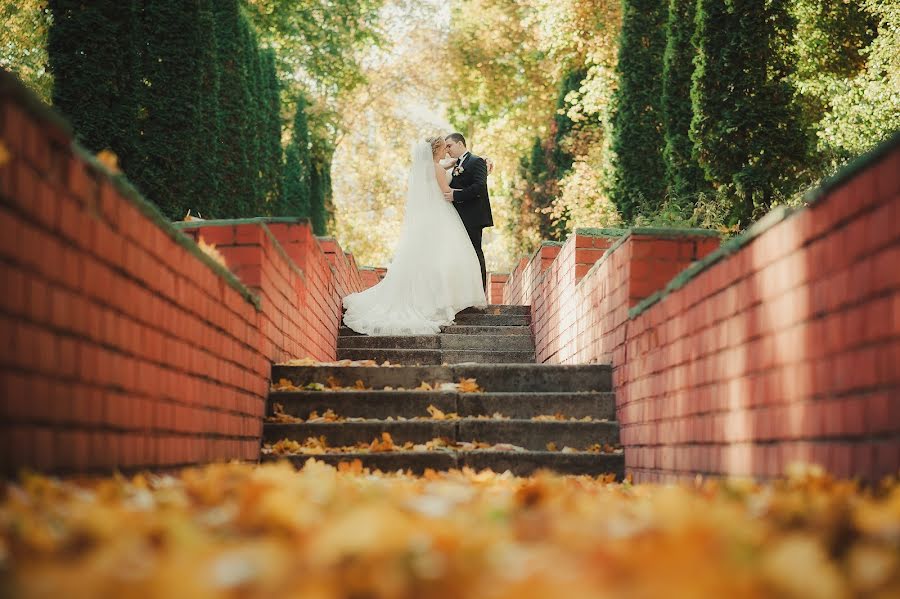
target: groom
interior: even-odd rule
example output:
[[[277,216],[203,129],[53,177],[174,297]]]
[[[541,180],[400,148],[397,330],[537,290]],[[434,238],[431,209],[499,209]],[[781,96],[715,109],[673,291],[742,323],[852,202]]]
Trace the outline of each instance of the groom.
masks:
[[[446,199],[452,202],[458,212],[473,245],[480,264],[483,287],[486,287],[486,273],[485,260],[482,248],[482,228],[493,226],[489,195],[487,185],[488,167],[484,159],[469,152],[463,134],[453,133],[445,138],[447,145],[447,151],[456,161],[452,171],[452,178],[450,182],[451,191],[445,194]]]

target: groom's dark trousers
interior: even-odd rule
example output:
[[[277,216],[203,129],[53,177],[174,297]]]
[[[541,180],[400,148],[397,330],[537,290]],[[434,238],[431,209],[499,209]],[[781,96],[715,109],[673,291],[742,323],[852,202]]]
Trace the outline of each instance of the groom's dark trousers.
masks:
[[[453,205],[457,210],[473,245],[480,264],[483,285],[486,289],[486,271],[485,260],[482,248],[482,238],[483,228],[493,225],[487,182],[488,172],[486,162],[481,158],[468,152],[450,182],[450,187],[455,189]]]

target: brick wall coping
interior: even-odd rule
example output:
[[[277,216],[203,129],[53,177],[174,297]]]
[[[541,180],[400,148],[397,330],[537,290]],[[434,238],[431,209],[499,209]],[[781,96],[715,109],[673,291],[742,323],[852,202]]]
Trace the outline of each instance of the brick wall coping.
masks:
[[[821,200],[850,180],[853,176],[877,162],[895,148],[900,146],[900,131],[877,147],[853,161],[804,196],[805,205],[799,207],[777,206],[739,235],[727,240],[717,249],[702,259],[695,262],[675,277],[662,289],[652,294],[628,310],[630,319],[636,317],[673,292],[683,287],[694,278],[723,259],[737,252],[769,229],[801,212],[808,210],[810,205]],[[613,245],[607,252],[613,251],[617,245]]]
[[[602,228],[586,227],[584,228],[576,228],[573,232],[574,235],[581,235],[593,237],[613,237],[625,235],[629,229],[621,228]]]
[[[627,229],[594,229],[597,233],[590,235],[596,237],[619,237],[619,239],[606,250],[601,258],[597,260],[583,277],[582,281],[586,279],[608,259],[611,254],[633,236],[650,236],[658,238],[703,237],[711,237],[720,235],[717,231],[707,229],[691,228],[649,228],[635,227]]]
[[[635,318],[668,295],[684,286],[701,273],[723,259],[737,252],[765,232],[795,213],[799,209],[783,206],[778,206],[752,225],[741,234],[726,241],[718,248],[702,259],[693,263],[677,275],[662,289],[655,292],[634,306],[629,311],[629,318]]]
[[[251,224],[258,224],[263,232],[269,239],[273,247],[285,261],[289,268],[300,277],[305,279],[305,273],[288,255],[281,244],[266,225],[268,223],[280,223],[303,224],[307,222],[306,219],[287,217],[257,217],[259,218],[238,219],[230,220],[224,219],[220,219],[208,221],[182,221],[178,223],[178,227],[183,229],[198,228],[221,226],[233,226]]]
[[[310,219],[303,217],[254,217],[250,218],[228,219],[212,219],[206,220],[202,219],[187,221],[177,221],[172,223],[177,229],[185,229],[198,228],[210,226],[231,226],[247,224],[262,224],[275,223],[298,224],[308,224]]]

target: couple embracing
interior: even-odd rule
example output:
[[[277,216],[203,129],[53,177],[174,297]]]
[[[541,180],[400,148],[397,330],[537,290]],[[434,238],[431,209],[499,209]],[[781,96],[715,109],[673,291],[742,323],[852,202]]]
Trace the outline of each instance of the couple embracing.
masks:
[[[442,326],[452,324],[456,313],[465,308],[486,306],[486,269],[481,245],[482,229],[493,225],[487,185],[488,165],[486,160],[468,151],[464,137],[457,132],[446,137],[435,137],[416,143],[413,147],[404,221],[400,238],[384,279],[375,286],[344,298],[344,324],[356,332],[371,335],[414,335],[439,333]]]

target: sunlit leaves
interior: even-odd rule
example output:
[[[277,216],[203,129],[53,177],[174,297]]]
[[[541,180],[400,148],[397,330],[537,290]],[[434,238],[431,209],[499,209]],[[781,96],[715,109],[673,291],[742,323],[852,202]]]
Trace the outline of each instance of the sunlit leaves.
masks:
[[[545,472],[525,478],[485,471],[426,472],[423,476],[371,473],[355,460],[334,468],[310,459],[299,473],[287,464],[218,464],[184,470],[174,476],[149,474],[78,482],[28,475],[6,485],[0,505],[0,566],[16,597],[60,596],[111,597],[313,597],[324,599],[347,597],[442,599],[485,596],[494,599],[534,599],[550,597],[896,597],[900,591],[900,486],[893,482],[875,492],[807,470],[764,486],[747,481],[708,481],[682,486],[615,484],[611,477],[557,476]],[[281,443],[279,451],[300,449],[312,455],[324,453],[328,444],[316,439]],[[367,452],[395,451],[399,443],[382,436],[364,445]],[[432,451],[448,451],[448,444],[434,439]]]

